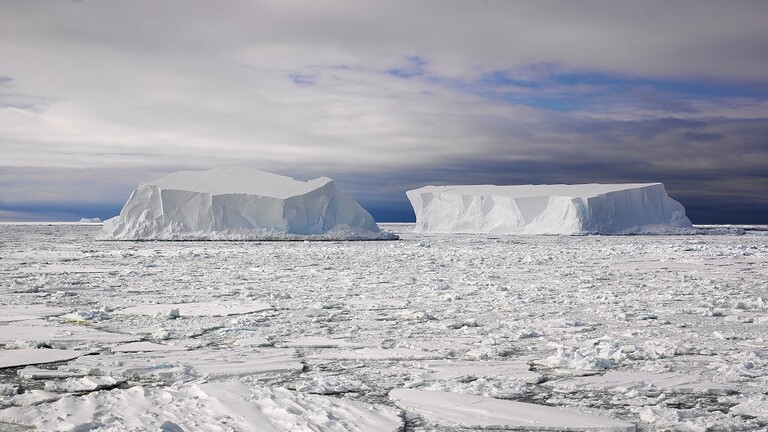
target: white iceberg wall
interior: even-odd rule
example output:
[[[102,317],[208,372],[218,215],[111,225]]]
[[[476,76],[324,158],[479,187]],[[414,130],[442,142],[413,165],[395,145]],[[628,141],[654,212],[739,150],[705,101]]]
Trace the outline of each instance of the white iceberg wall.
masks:
[[[583,185],[471,186],[428,186],[407,192],[417,218],[416,232],[478,233],[499,234],[553,234],[662,232],[669,229],[692,228],[682,205],[668,197],[662,183],[634,185]]]
[[[155,182],[141,185],[135,190],[117,217],[106,221],[102,232],[104,238],[128,240],[137,239],[293,239],[304,236],[340,239],[348,238],[359,239],[394,238],[392,234],[381,231],[370,214],[353,199],[338,189],[331,179],[323,178],[303,182],[251,169],[238,168],[233,172],[218,170],[203,171],[197,176],[188,172],[172,174]],[[237,181],[238,170],[242,172],[243,182],[266,180],[262,187],[244,185]]]
[[[692,228],[692,224],[686,215],[684,207],[678,202],[668,196],[663,184],[657,183],[648,186],[617,191],[588,198],[587,203],[588,214],[582,231],[604,233],[622,233],[663,231],[665,227],[674,228]]]

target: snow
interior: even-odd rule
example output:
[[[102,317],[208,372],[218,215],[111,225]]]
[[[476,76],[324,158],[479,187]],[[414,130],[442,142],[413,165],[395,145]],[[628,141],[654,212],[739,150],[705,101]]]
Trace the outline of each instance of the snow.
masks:
[[[464,379],[462,380],[474,379],[482,377],[501,377],[510,378],[530,383],[539,383],[543,376],[539,373],[531,371],[528,362],[523,360],[513,361],[457,361],[437,360],[439,361],[426,362],[420,365],[430,370],[435,371],[426,376],[430,380]]]
[[[63,314],[67,312],[67,309],[63,308],[51,307],[37,304],[25,305],[0,305],[0,322],[8,322],[32,320],[40,318],[45,318]]]
[[[556,388],[560,391],[567,390],[603,390],[621,392],[648,392],[669,391],[689,393],[701,393],[724,394],[730,393],[728,386],[706,380],[701,377],[677,372],[656,373],[624,371],[609,371],[602,375],[595,375],[591,376],[566,378],[546,383]]]
[[[572,431],[586,430],[593,431],[635,431],[635,426],[629,422],[547,406],[456,393],[427,391],[408,389],[394,389],[389,396],[401,408],[419,413],[439,425],[447,427],[468,427],[492,429],[504,428],[509,429]]]
[[[68,430],[103,424],[102,430],[314,430],[333,430],[332,416],[366,431],[378,426],[422,432],[479,430],[471,424],[511,422],[507,403],[523,404],[525,415],[547,410],[543,426],[576,414],[629,423],[639,432],[719,430],[764,431],[768,426],[768,249],[764,230],[722,231],[718,235],[620,236],[488,236],[416,233],[414,224],[382,225],[402,237],[398,242],[108,242],[93,240],[100,227],[86,224],[42,225],[0,225],[0,311],[14,318],[0,322],[0,361],[6,352],[35,351],[0,373],[0,430]],[[26,367],[41,353],[61,350],[81,354],[76,358]],[[407,404],[388,397],[403,389],[438,397]],[[483,410],[454,409],[453,399],[471,397]],[[459,419],[429,413],[453,410]],[[198,305],[198,313],[185,312],[184,306]],[[529,426],[506,426],[498,428],[530,430]],[[438,403],[428,410],[417,404]]]
[[[684,232],[693,228],[681,204],[667,196],[664,186],[660,183],[641,184],[522,185],[508,186],[480,185],[428,186],[408,191],[407,195],[415,211],[417,221],[416,232],[512,234],[577,234],[590,233],[611,234]]]
[[[78,222],[78,223],[91,224],[101,224],[102,222],[102,220],[100,218],[96,217],[92,218],[81,218]]]
[[[376,240],[397,238],[391,233],[380,230],[372,216],[353,199],[338,189],[330,178],[323,177],[305,182],[247,167],[233,167],[199,171],[181,171],[170,174],[158,180],[138,185],[119,215],[104,222],[101,238],[116,240],[285,240]]]
[[[186,351],[188,348],[171,345],[161,344],[145,341],[140,342],[135,342],[119,345],[111,348],[111,351],[115,353],[140,352],[172,351]]]
[[[246,376],[274,377],[283,374],[293,374],[303,371],[303,365],[293,349],[264,349],[258,350],[229,349],[225,350],[165,351],[133,352],[123,352],[119,350],[114,354],[81,357],[59,369],[92,375],[118,377],[128,379],[140,379],[168,381],[188,380],[199,376],[207,379]]]
[[[34,321],[25,321],[21,324],[12,324],[0,326],[0,344],[11,344],[23,342],[28,342],[34,345],[50,345],[54,343],[91,342],[110,343],[135,341],[137,337],[128,335],[111,333],[83,326],[67,325],[62,324],[52,325],[46,321],[36,320]]]
[[[169,432],[198,430],[213,431],[290,431],[294,430],[321,431],[395,432],[402,429],[402,420],[392,408],[292,392],[287,390],[256,387],[240,382],[214,383],[185,385],[160,388],[137,386],[126,389],[93,392],[82,396],[67,396],[48,404],[8,408],[0,413],[0,418],[27,424],[35,424],[42,430],[157,430]]]
[[[270,309],[269,305],[262,302],[239,302],[235,304],[227,302],[201,302],[156,304],[138,305],[114,312],[118,314],[151,315],[151,316],[162,315],[168,316],[174,318],[190,316],[226,316],[253,313]]]
[[[87,353],[87,352],[65,350],[53,349],[16,349],[12,350],[0,349],[0,368],[7,368],[28,365],[51,363],[71,360]]]

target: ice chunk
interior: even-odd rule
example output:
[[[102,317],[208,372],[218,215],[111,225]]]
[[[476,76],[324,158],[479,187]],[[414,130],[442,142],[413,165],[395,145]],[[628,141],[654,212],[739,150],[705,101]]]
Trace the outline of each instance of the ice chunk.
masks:
[[[37,318],[42,318],[59,315],[66,313],[67,309],[56,307],[52,307],[35,304],[30,305],[0,305],[0,322],[7,322],[33,320]]]
[[[702,377],[674,372],[656,373],[621,371],[610,371],[602,375],[566,378],[546,383],[561,390],[604,390],[621,392],[659,390],[664,391],[671,391],[683,393],[701,393],[726,394],[731,391],[724,385],[705,380]]]
[[[733,414],[756,417],[764,421],[768,421],[768,396],[764,395],[742,395],[738,401],[739,403],[731,408],[729,412]]]
[[[397,237],[379,228],[370,214],[353,199],[338,189],[331,179],[324,177],[304,182],[246,167],[212,169],[207,171],[182,171],[171,174],[153,182],[142,184],[135,190],[117,217],[105,221],[102,233],[104,239],[129,240],[152,239],[159,240],[198,239],[392,239]]]
[[[46,391],[53,392],[67,393],[76,392],[87,392],[114,388],[125,382],[125,381],[115,379],[111,377],[80,377],[78,378],[70,378],[60,381],[46,381],[44,388]]]
[[[170,379],[186,379],[195,374],[210,378],[234,377],[256,375],[267,377],[278,375],[300,373],[304,368],[294,349],[264,349],[260,350],[250,349],[229,349],[225,350],[208,351],[198,350],[193,353],[182,351],[123,352],[83,357],[60,369],[65,370],[95,375],[103,375],[133,379],[137,378]]]
[[[83,326],[69,325],[51,325],[50,323],[38,320],[32,321],[25,321],[23,325],[8,325],[0,326],[0,344],[18,344],[19,341],[28,341],[40,343],[78,343],[85,342],[104,343],[111,342],[115,343],[136,341],[140,337],[113,333],[98,330]]]
[[[186,351],[188,348],[177,346],[160,344],[143,341],[141,342],[134,342],[121,345],[112,348],[111,351],[116,353],[139,352],[171,351]]]
[[[526,361],[464,361],[438,360],[425,363],[421,365],[426,368],[435,371],[427,376],[428,379],[436,380],[455,379],[471,377],[486,377],[495,378],[502,377],[532,383],[536,383],[540,382],[542,377],[539,373],[531,371],[529,366]]]
[[[507,186],[481,185],[451,186],[427,186],[406,192],[417,217],[416,232],[480,233],[501,234],[574,234],[591,233],[614,234],[680,232],[693,229],[682,205],[668,196],[663,184],[658,183],[642,184],[523,185]]]
[[[352,343],[342,339],[337,339],[319,336],[305,336],[285,341],[283,345],[287,347],[323,348],[362,348],[366,347],[365,345]]]
[[[242,302],[238,303],[228,302],[198,302],[196,303],[151,304],[134,306],[115,312],[116,315],[126,314],[131,315],[135,315],[166,316],[170,318],[174,318],[190,316],[224,316],[239,315],[253,313],[271,309],[270,305],[259,302]]]
[[[488,429],[525,428],[529,430],[564,430],[575,431],[580,430],[599,431],[635,431],[635,426],[630,423],[605,417],[581,413],[565,409],[457,393],[425,391],[406,389],[397,389],[390,392],[390,397],[400,408],[420,414],[431,422],[444,427],[463,427]]]
[[[5,368],[22,366],[57,362],[70,360],[86,354],[88,352],[53,349],[24,349],[8,350],[0,349],[0,368]]]
[[[309,357],[314,359],[329,360],[414,360],[435,359],[440,357],[438,354],[424,351],[405,348],[393,348],[389,349],[377,348],[363,348],[361,349],[327,349],[310,355]]]

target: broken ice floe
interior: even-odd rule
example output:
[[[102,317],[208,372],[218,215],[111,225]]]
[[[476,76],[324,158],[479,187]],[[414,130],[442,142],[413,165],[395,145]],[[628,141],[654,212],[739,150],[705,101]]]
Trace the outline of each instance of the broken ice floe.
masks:
[[[522,428],[541,430],[598,431],[634,431],[636,425],[607,417],[581,413],[571,410],[527,403],[510,401],[458,393],[414,390],[410,389],[397,389],[390,392],[390,397],[399,407],[423,416],[431,423],[444,427],[481,428],[485,429]]]
[[[83,357],[60,369],[79,372],[91,375],[105,375],[137,380],[146,379],[154,379],[166,381],[185,381],[198,376],[208,378],[221,378],[250,375],[269,377],[286,373],[291,374],[301,372],[304,367],[293,349],[278,349],[244,350],[227,349],[214,351],[196,350],[193,355],[185,351],[128,352]]]
[[[55,349],[11,349],[13,350],[0,349],[0,368],[5,368],[58,362],[71,360],[88,353],[87,352]]]
[[[160,344],[143,341],[141,342],[135,342],[124,344],[111,348],[111,351],[116,353],[137,352],[145,352],[168,351],[184,351],[189,348],[174,345]]]
[[[725,385],[712,382],[698,376],[673,372],[659,373],[619,371],[609,371],[602,375],[597,375],[565,378],[545,383],[561,391],[600,390],[619,392],[638,392],[657,393],[663,391],[668,391],[686,393],[694,393],[727,394],[732,391]]]
[[[398,410],[388,407],[290,391],[286,389],[255,387],[239,382],[220,382],[222,383],[195,384],[158,388],[137,386],[132,388],[93,392],[82,396],[65,396],[50,404],[6,408],[0,412],[0,419],[17,423],[34,425],[41,430],[156,430],[160,427],[164,431],[219,430],[287,431],[298,430],[321,430],[329,432],[393,432],[402,430],[403,422]]]
[[[260,302],[235,302],[237,301],[225,302],[215,301],[213,302],[153,304],[140,305],[126,308],[115,312],[115,314],[126,315],[141,315],[156,316],[160,315],[172,318],[191,316],[199,317],[206,316],[226,316],[248,314],[272,309],[270,305]]]

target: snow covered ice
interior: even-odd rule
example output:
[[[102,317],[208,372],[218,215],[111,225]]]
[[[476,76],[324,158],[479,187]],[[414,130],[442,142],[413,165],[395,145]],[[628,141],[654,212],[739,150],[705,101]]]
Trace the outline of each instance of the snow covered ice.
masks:
[[[619,236],[545,236],[420,234],[413,224],[382,225],[402,237],[398,242],[108,242],[94,240],[100,226],[74,223],[69,225],[0,224],[0,431],[51,430],[250,431],[254,430],[381,431],[570,430],[765,431],[768,425],[768,230],[719,230],[717,235]]]
[[[667,196],[664,186],[660,183],[643,184],[524,185],[506,186],[478,185],[448,186],[427,186],[406,192],[417,217],[417,232],[516,234],[573,234],[592,233],[611,234],[677,232],[693,228],[681,204]]]
[[[199,171],[178,171],[153,182],[141,184],[132,194],[118,216],[103,222],[103,235],[104,239],[127,240],[190,240],[211,239],[226,240],[255,239],[290,240],[313,239],[356,239],[361,240],[394,239],[391,233],[381,231],[371,215],[353,199],[338,189],[330,178],[323,177],[305,182],[247,167],[234,167]]]

